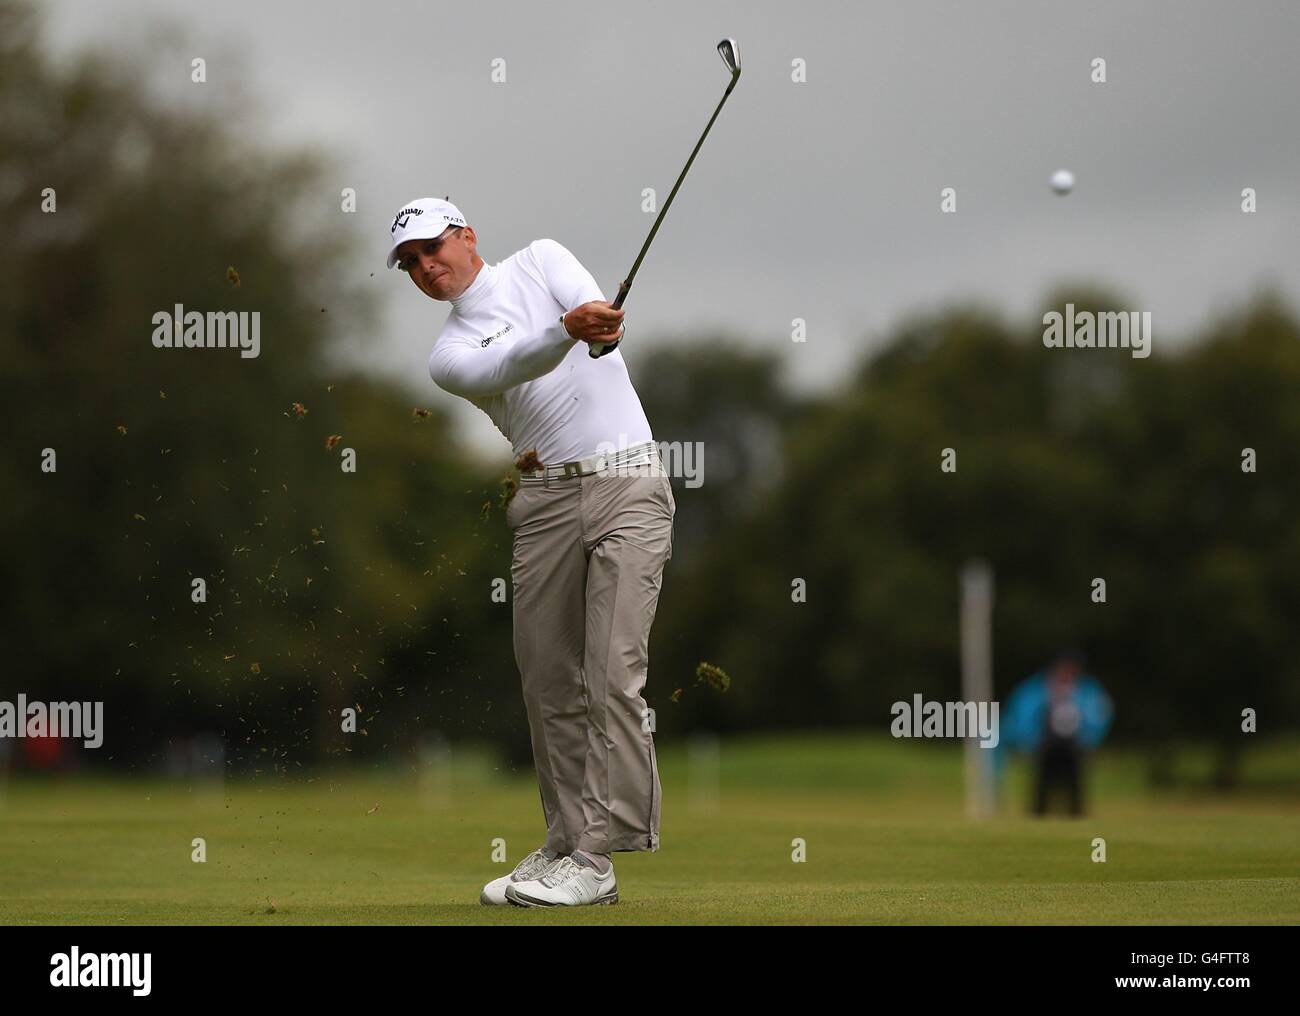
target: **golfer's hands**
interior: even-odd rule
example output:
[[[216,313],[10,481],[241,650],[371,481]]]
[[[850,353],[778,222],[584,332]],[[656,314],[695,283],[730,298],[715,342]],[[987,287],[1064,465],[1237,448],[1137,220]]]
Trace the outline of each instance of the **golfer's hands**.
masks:
[[[615,342],[621,337],[623,330],[622,322],[625,312],[621,309],[615,310],[608,301],[591,301],[568,312],[564,318],[564,324],[570,336],[577,340],[602,344]]]

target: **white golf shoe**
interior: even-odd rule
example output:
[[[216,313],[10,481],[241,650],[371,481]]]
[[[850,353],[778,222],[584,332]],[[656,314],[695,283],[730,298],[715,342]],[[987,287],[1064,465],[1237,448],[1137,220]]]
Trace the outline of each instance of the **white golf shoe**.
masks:
[[[564,859],[563,854],[549,860],[540,848],[526,856],[511,873],[489,882],[481,892],[480,901],[481,905],[496,906],[507,906],[506,889],[514,883],[520,883],[538,878],[550,871]]]
[[[516,906],[537,907],[615,904],[619,900],[612,863],[606,873],[600,874],[594,868],[579,864],[570,856],[563,858],[548,872],[530,881],[516,881],[506,886],[505,895],[507,900]]]

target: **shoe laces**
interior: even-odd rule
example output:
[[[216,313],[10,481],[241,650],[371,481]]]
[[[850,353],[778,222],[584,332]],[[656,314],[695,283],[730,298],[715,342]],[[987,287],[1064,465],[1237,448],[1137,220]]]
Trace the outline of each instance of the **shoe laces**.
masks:
[[[564,881],[580,873],[580,866],[569,857],[565,857],[560,862],[551,872],[541,878],[541,882],[549,888],[554,888]]]
[[[521,880],[532,880],[554,862],[545,855],[540,849],[535,851],[522,861],[516,869],[515,874]]]

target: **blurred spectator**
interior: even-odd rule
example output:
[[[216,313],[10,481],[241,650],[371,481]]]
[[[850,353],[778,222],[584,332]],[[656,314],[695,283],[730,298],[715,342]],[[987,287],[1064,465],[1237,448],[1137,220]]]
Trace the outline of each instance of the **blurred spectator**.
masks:
[[[23,758],[28,769],[35,771],[63,771],[76,768],[73,753],[66,748],[63,739],[47,735],[39,736],[28,735],[19,742],[22,746]]]
[[[1083,768],[1086,754],[1101,743],[1109,729],[1113,714],[1111,699],[1097,679],[1083,672],[1084,660],[1078,651],[1068,650],[1059,654],[1047,669],[1038,672],[1022,682],[1011,692],[1001,719],[1001,743],[1010,749],[1031,752],[1036,756],[1038,772],[1031,804],[1031,813],[1045,815],[1052,790],[1059,788],[1067,793],[1070,815],[1083,815]]]
[[[177,732],[168,739],[164,760],[167,775],[173,779],[194,782],[223,783],[225,773],[225,754],[224,743],[218,734],[208,731],[201,731],[194,734]]]

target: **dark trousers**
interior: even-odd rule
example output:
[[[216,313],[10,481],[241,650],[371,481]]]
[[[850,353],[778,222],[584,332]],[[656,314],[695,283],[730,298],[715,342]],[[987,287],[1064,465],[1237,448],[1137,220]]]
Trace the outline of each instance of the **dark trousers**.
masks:
[[[1070,814],[1077,816],[1083,814],[1082,789],[1082,752],[1074,742],[1061,739],[1049,739],[1040,752],[1038,758],[1038,776],[1033,803],[1033,814],[1046,815],[1049,796],[1055,788],[1065,789],[1068,796]]]

